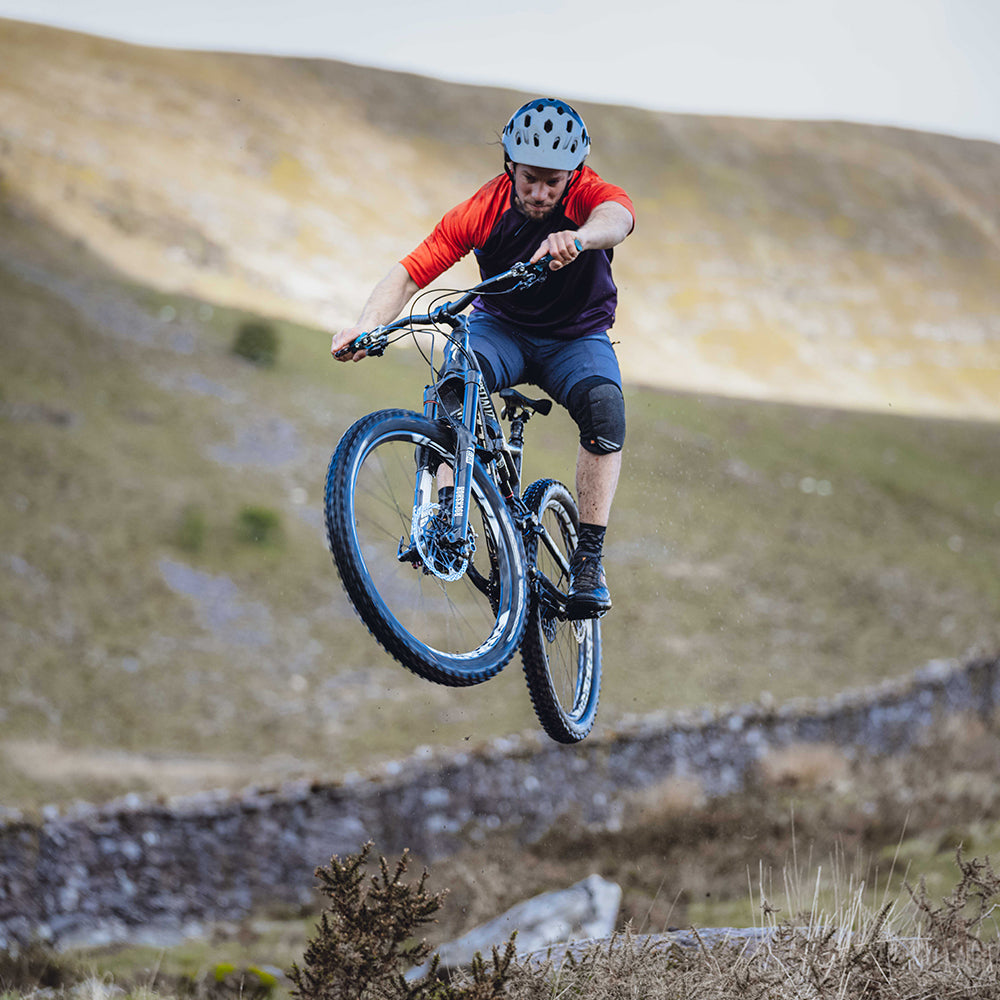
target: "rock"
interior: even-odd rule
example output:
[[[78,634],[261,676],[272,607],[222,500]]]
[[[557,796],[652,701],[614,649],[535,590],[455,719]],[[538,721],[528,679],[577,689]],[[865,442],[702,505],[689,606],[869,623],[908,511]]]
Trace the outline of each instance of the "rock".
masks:
[[[607,938],[613,933],[622,895],[620,886],[593,874],[572,887],[543,894],[520,903],[493,920],[474,929],[458,939],[441,946],[437,951],[442,969],[454,969],[469,965],[478,951],[488,958],[493,947],[503,948],[513,931],[518,931],[516,942],[518,955],[525,955],[553,945],[578,939]],[[410,971],[406,978],[413,980],[425,976],[430,966],[428,962]]]
[[[629,947],[635,950],[667,951],[673,948],[700,948],[711,949],[719,945],[729,945],[746,952],[751,952],[769,940],[776,932],[775,927],[736,928],[729,927],[692,929],[647,935],[621,935],[599,939],[577,939],[565,946],[555,949],[548,947],[526,954],[519,953],[519,958],[523,963],[542,965],[549,963],[557,970],[568,960],[579,961],[596,949],[606,952]]]

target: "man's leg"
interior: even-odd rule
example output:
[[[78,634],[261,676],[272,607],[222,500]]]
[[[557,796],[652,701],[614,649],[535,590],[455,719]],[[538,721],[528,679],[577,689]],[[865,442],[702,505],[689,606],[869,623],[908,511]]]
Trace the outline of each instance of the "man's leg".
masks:
[[[611,600],[602,564],[604,539],[621,467],[621,453],[625,432],[624,402],[620,388],[612,382],[591,379],[581,383],[570,395],[571,411],[581,430],[581,442],[577,458],[576,487],[580,519],[577,548],[572,559],[567,614],[575,619],[599,617],[611,608]]]
[[[581,522],[606,527],[608,523],[610,512],[620,473],[622,457],[621,451],[605,454],[595,454],[580,446],[578,454],[576,473],[576,489]]]
[[[576,488],[580,519],[577,547],[571,562],[567,614],[575,619],[599,617],[611,608],[611,600],[602,566],[604,537],[621,467],[621,450],[625,441],[626,419],[620,372],[613,346],[607,334],[601,333],[546,345],[543,356],[535,358],[536,369],[543,376],[538,383],[569,411],[580,432],[576,477]]]
[[[598,617],[610,610],[612,604],[602,563],[605,533],[621,467],[621,452],[594,453],[581,446],[578,455],[576,478],[577,495],[580,517],[577,546],[571,561],[567,613],[570,618],[577,620]]]

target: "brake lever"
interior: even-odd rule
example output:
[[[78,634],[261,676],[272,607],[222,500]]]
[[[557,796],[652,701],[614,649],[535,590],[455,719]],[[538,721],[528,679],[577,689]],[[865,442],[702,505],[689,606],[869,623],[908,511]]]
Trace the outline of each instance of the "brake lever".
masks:
[[[549,253],[533,263],[521,263],[512,268],[513,276],[517,279],[514,289],[521,290],[531,287],[547,279],[550,264],[553,258]]]
[[[352,343],[335,352],[334,357],[341,357],[362,350],[366,351],[368,356],[377,357],[383,355],[388,344],[388,335],[382,325],[375,329],[359,335]]]

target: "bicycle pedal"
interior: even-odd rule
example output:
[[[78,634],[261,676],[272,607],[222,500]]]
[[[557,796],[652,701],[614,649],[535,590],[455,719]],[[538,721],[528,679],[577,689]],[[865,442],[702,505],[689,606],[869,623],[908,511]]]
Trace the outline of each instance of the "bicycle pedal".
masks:
[[[601,620],[612,608],[606,608],[600,609],[592,607],[582,606],[574,606],[568,602],[564,610],[566,620],[573,622],[585,622],[591,620]]]

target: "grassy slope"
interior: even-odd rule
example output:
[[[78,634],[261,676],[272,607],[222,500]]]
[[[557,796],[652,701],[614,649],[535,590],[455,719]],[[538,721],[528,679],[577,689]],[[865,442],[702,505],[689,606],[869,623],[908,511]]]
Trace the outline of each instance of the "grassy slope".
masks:
[[[275,370],[259,370],[228,353],[240,313],[131,286],[53,231],[9,210],[0,227],[0,315],[4,336],[0,573],[4,661],[0,677],[3,730],[0,802],[11,805],[82,796],[100,797],[133,788],[167,792],[309,774],[330,778],[429,743],[453,745],[535,727],[516,664],[486,686],[466,691],[437,688],[409,675],[382,656],[346,605],[325,549],[319,508],[326,461],[341,432],[355,417],[379,405],[418,405],[424,370],[409,351],[346,369],[329,363],[324,333],[281,322],[282,352]],[[605,680],[601,728],[631,713],[725,701],[824,694],[906,672],[934,657],[959,655],[975,642],[995,641],[1000,475],[993,425],[837,412],[630,388],[627,462],[607,554],[616,607],[605,626]],[[529,478],[546,473],[572,481],[571,427],[561,414],[529,426]],[[239,540],[239,514],[247,503],[278,512],[283,536],[268,547]],[[205,526],[200,547],[183,547],[192,520]]]
[[[632,382],[724,394],[996,419],[1000,397],[1000,145],[843,123],[775,122],[662,114],[600,105],[580,104],[596,143],[591,165],[631,193],[637,205],[637,229],[616,257],[616,275],[623,292],[617,328],[624,368]],[[143,283],[332,325],[354,319],[368,287],[425,234],[441,213],[499,169],[496,131],[524,95],[327,62],[149,49],[0,20],[0,171],[5,185]]]

